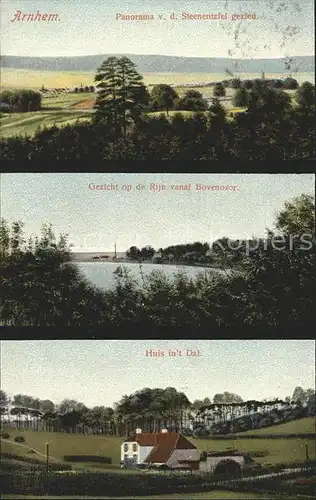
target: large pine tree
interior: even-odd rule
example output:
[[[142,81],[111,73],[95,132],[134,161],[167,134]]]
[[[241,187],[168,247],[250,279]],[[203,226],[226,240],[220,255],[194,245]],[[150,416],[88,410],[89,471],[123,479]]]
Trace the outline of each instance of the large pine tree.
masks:
[[[123,134],[124,138],[126,137],[126,130],[129,117],[135,119],[142,111],[147,104],[149,99],[147,90],[143,83],[143,77],[136,71],[134,63],[126,57],[110,57],[105,60],[97,71],[95,78],[96,86],[99,90],[95,106],[96,110],[95,119],[96,123],[106,123],[113,127],[114,133],[119,136]]]

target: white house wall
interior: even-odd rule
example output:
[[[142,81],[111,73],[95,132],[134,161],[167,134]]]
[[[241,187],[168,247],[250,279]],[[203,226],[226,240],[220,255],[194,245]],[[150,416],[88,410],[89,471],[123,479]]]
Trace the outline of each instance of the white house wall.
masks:
[[[123,461],[125,457],[126,454],[130,460],[131,457],[132,459],[135,454],[137,455],[137,462],[138,464],[143,463],[145,459],[153,448],[153,446],[140,446],[138,443],[134,442],[126,442],[128,443],[123,443],[121,446],[121,461]],[[124,448],[125,444],[128,444],[128,451],[126,452],[125,453]],[[133,451],[133,444],[137,444],[137,451]]]
[[[197,451],[198,450],[190,449],[186,449],[180,450],[182,449],[178,449],[174,450],[169,458],[166,463],[167,465],[173,467],[171,466],[179,465],[179,460],[185,460],[189,458],[193,460],[198,460],[200,455]]]
[[[133,454],[134,456],[136,454],[138,457],[139,451],[139,447],[138,443],[134,442],[126,442],[121,445],[121,460],[122,462],[127,454],[128,458],[133,458]],[[135,453],[133,450],[133,445],[136,444],[137,444],[137,450]],[[124,451],[124,447],[126,443],[128,446],[128,451],[126,452]],[[138,463],[139,463],[138,459],[137,462]]]
[[[143,463],[146,458],[150,452],[154,447],[152,446],[140,446],[139,449],[139,462],[137,463]]]

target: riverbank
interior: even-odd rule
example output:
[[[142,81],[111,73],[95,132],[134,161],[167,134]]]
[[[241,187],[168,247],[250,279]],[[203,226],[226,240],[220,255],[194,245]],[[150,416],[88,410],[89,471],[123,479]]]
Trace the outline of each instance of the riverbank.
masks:
[[[78,263],[103,263],[105,264],[110,263],[114,263],[118,265],[130,264],[147,265],[171,266],[188,267],[197,267],[209,269],[219,269],[223,271],[228,270],[227,268],[223,268],[220,264],[212,263],[212,264],[196,262],[194,263],[190,263],[178,261],[155,262],[150,260],[137,262],[132,260],[121,258],[103,258],[87,257],[85,258],[73,258],[72,261]]]

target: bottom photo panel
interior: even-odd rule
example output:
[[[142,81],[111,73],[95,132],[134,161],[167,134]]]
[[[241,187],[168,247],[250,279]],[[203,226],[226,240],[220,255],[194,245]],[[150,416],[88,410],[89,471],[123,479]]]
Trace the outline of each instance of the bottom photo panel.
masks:
[[[316,433],[315,382],[315,341],[311,340],[113,340],[1,341],[1,498],[92,499],[251,499],[312,499],[315,492],[316,467],[315,444]]]

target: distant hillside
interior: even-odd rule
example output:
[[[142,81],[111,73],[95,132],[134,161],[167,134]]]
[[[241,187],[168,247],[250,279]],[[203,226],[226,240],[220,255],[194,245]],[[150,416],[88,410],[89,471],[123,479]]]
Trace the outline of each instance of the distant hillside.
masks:
[[[228,58],[182,57],[154,55],[112,54],[103,54],[99,55],[66,57],[37,57],[1,56],[1,67],[6,68],[36,70],[59,71],[95,71],[108,56],[120,56],[124,55],[128,57],[136,64],[139,73],[160,72],[195,73],[203,72],[218,73],[223,73],[227,68],[233,71],[240,71],[246,73],[259,73],[263,71],[267,73],[282,73],[286,71],[284,58],[272,59],[234,59]],[[314,56],[298,56],[293,58],[293,62],[292,71],[305,72],[314,72],[315,64],[315,60]]]

